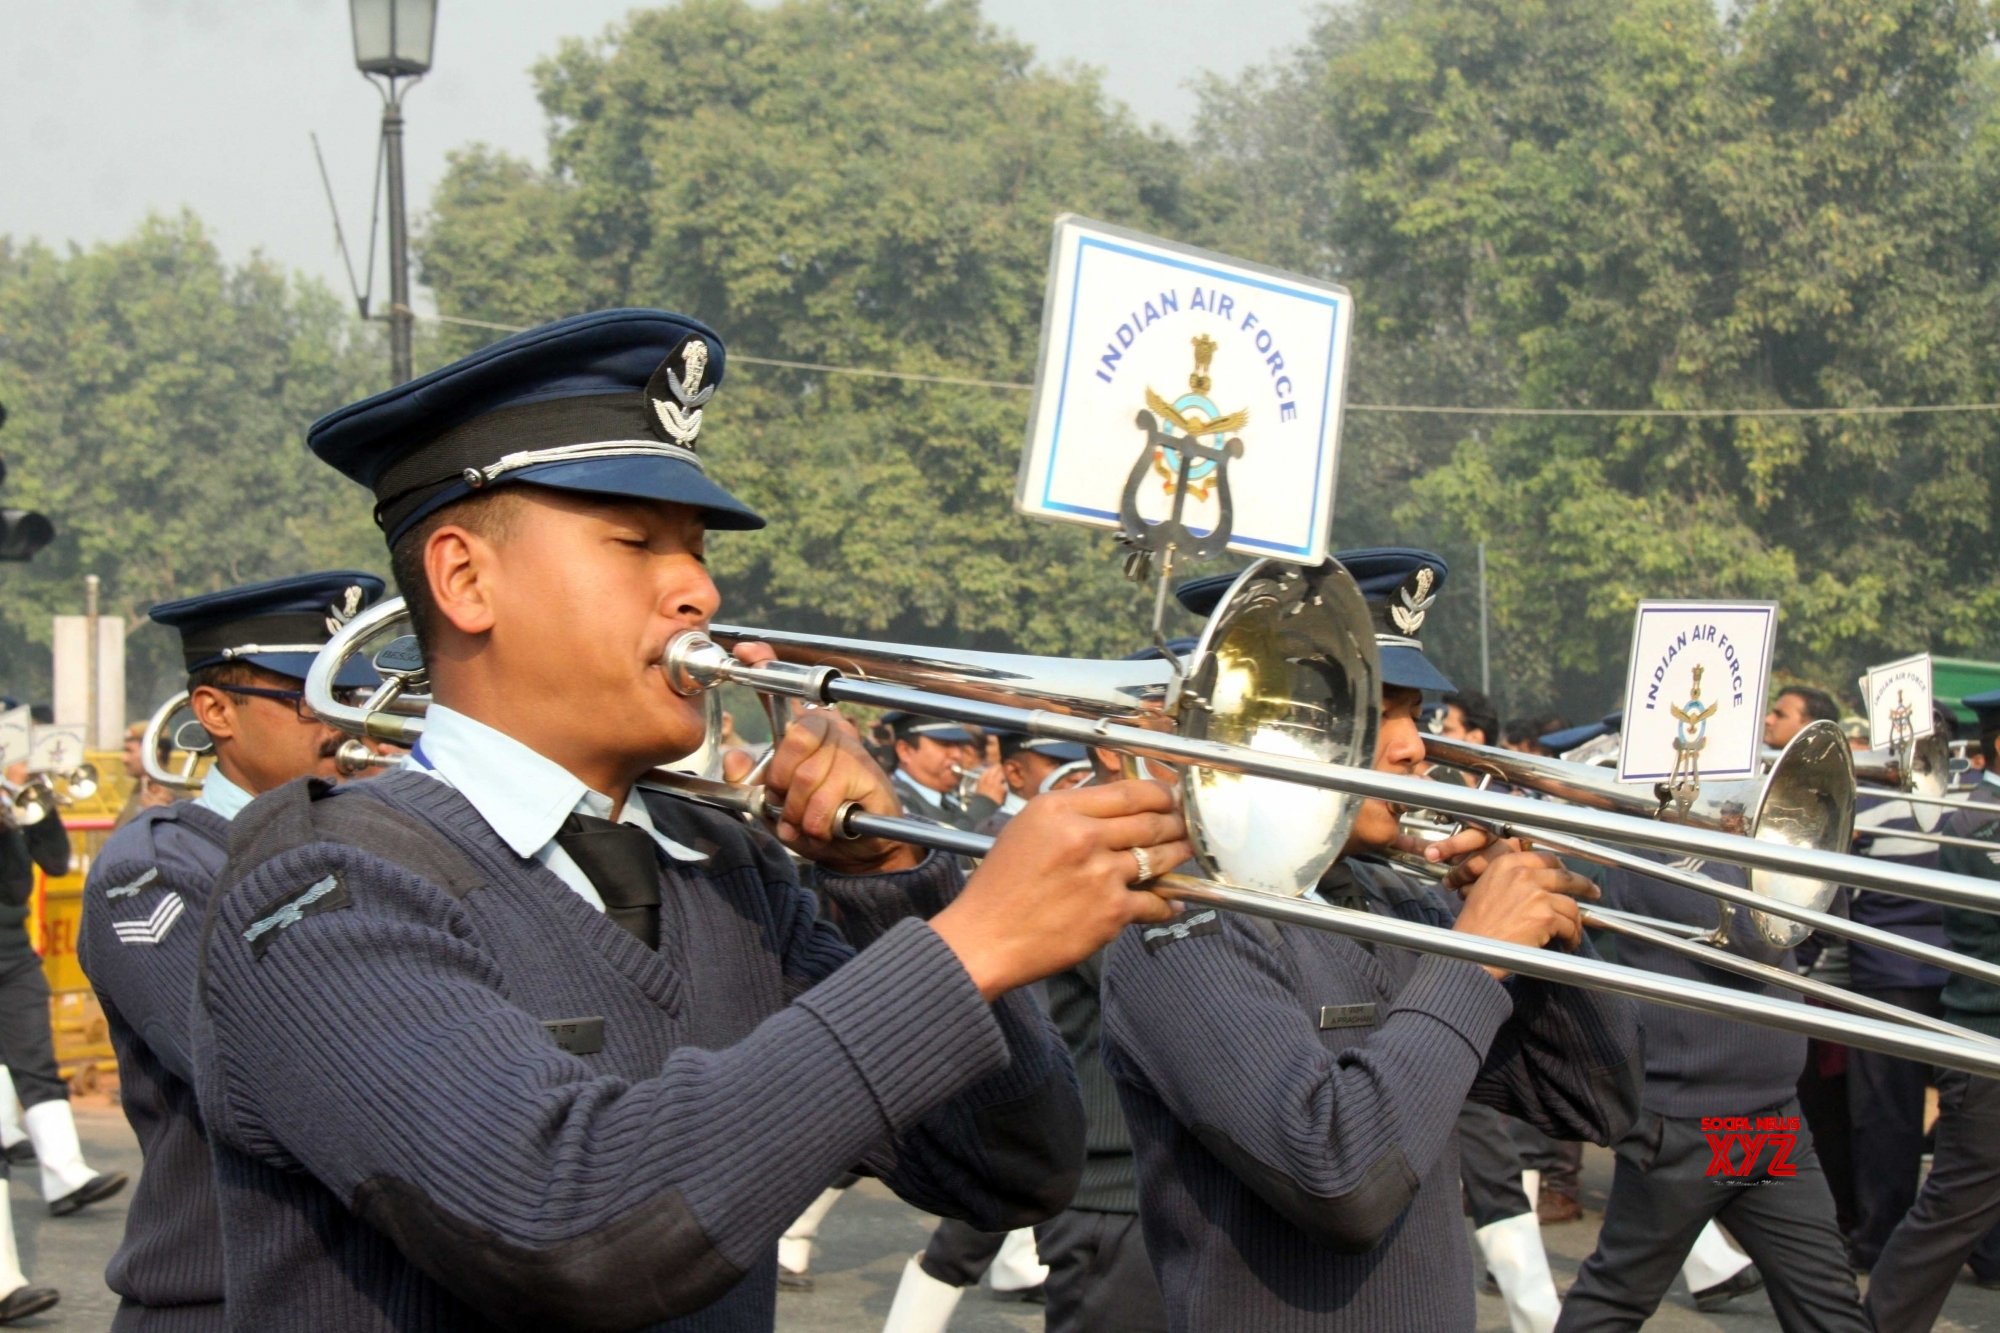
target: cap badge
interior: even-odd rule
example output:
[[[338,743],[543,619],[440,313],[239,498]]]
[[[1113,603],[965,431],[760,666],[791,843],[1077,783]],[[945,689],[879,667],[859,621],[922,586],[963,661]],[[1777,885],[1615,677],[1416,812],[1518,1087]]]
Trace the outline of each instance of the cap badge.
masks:
[[[674,352],[670,352],[648,382],[646,391],[656,428],[667,442],[692,449],[701,426],[702,408],[712,396],[716,386],[702,383],[710,357],[710,350],[704,340],[691,335]],[[676,373],[674,366],[677,357],[681,364],[681,373]]]
[[[324,620],[329,634],[336,634],[360,611],[364,590],[360,585],[349,585],[339,599],[329,605],[329,613]]]
[[[1407,635],[1414,636],[1420,628],[1429,609],[1437,597],[1429,592],[1434,582],[1434,573],[1430,567],[1424,566],[1417,571],[1413,587],[1405,587],[1399,590],[1401,606],[1390,606],[1390,614],[1397,628]]]

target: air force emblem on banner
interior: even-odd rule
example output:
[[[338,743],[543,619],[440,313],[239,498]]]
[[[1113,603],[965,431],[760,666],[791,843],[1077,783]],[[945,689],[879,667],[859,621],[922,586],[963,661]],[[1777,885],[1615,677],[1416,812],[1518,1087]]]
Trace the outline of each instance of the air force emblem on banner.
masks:
[[[177,892],[169,892],[163,896],[147,916],[128,920],[117,920],[112,923],[113,931],[122,945],[156,945],[163,941],[185,912],[185,902]]]

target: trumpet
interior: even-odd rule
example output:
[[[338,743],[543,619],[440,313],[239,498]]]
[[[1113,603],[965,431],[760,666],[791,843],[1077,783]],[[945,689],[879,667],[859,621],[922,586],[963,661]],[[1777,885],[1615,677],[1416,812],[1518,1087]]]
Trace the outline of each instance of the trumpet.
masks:
[[[99,774],[95,766],[86,762],[60,772],[31,774],[25,783],[17,785],[0,777],[0,793],[6,797],[13,822],[21,826],[38,824],[58,809],[92,797],[99,788]],[[59,781],[63,784],[59,790],[55,784]]]
[[[1105,748],[1179,767],[1184,814],[1204,877],[1171,874],[1147,882],[1161,895],[1742,1020],[1985,1074],[2000,1074],[2000,1043],[1960,1029],[1944,1032],[1875,1016],[1845,1016],[1706,983],[1665,977],[1550,950],[1532,949],[1377,915],[1300,900],[1341,852],[1358,803],[1367,799],[1672,853],[1735,861],[1766,873],[1767,887],[1828,881],[1907,891],[1914,883],[1935,899],[2000,909],[2000,896],[1978,880],[1868,862],[1823,846],[1850,815],[1854,780],[1843,737],[1831,750],[1814,739],[1796,820],[1773,806],[1755,838],[1692,824],[1440,784],[1371,769],[1380,712],[1378,663],[1365,602],[1337,563],[1307,570],[1266,562],[1248,569],[1216,608],[1185,669],[1163,662],[1090,662],[969,652],[722,627],[677,636],[661,660],[670,685],[691,698],[733,682],[779,698],[896,708]],[[327,722],[353,734],[410,745],[420,737],[429,697],[414,639],[400,632],[401,602],[385,600],[345,625],[307,675],[307,701]],[[992,840],[914,819],[874,815],[850,805],[836,819],[848,835],[893,838],[962,855],[983,856]],[[656,771],[643,781],[722,809],[760,819],[764,791]],[[384,684],[362,705],[343,705],[330,688],[346,660],[368,651]],[[754,640],[771,645],[780,660],[752,666],[734,658],[727,645]],[[1751,900],[1790,920],[1810,909],[1760,893]]]

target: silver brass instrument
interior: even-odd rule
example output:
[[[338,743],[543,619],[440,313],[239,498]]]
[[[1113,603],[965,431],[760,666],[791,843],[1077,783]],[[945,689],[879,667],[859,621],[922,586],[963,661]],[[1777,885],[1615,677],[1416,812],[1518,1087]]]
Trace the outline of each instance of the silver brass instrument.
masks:
[[[183,689],[165,701],[150,717],[141,738],[141,767],[148,780],[177,791],[198,792],[202,786],[201,761],[214,755],[214,743],[190,709],[190,692]],[[381,754],[359,740],[351,738],[341,744],[334,757],[338,775],[346,778],[372,768],[400,766],[405,760],[402,756]],[[179,763],[169,768],[161,756],[164,749],[182,756]]]
[[[783,698],[895,708],[1100,747],[1180,767],[1184,806],[1201,866],[1215,879],[1165,874],[1147,885],[1165,896],[1724,1016],[1991,1075],[2000,1074],[2000,1044],[1961,1029],[1947,1034],[1870,1016],[1845,1016],[1735,990],[1298,899],[1339,855],[1359,799],[1443,810],[1456,818],[1528,823],[1545,830],[1742,863],[1777,874],[1885,885],[1884,867],[1852,856],[1696,827],[1440,784],[1370,769],[1379,719],[1379,676],[1365,603],[1337,564],[1311,571],[1264,564],[1249,569],[1216,609],[1182,677],[1165,662],[1082,662],[942,650],[728,628],[677,636],[662,661],[672,686],[692,696],[732,682]],[[308,675],[307,700],[331,725],[407,745],[421,736],[426,687],[398,683],[398,673],[421,677],[414,641],[396,636],[400,602],[374,606],[335,635]],[[983,856],[992,840],[919,820],[872,815],[849,806],[838,821],[850,835],[895,838],[964,855]],[[644,780],[719,808],[761,818],[764,790],[655,771]],[[329,689],[343,662],[368,651],[385,683],[363,706],[343,706]],[[1933,872],[1915,879],[1934,896],[2000,907],[2000,896],[1978,881]],[[772,645],[779,662],[743,664],[722,645],[752,640]]]
[[[1439,737],[1425,739],[1428,760],[1514,786],[1542,792],[1570,804],[1738,834],[1783,847],[1843,853],[1851,844],[1854,784],[1847,740],[1834,723],[1820,722],[1803,729],[1773,762],[1766,777],[1735,782],[1703,782],[1692,804],[1682,805],[1659,789],[1619,783],[1603,768]],[[1750,889],[1770,899],[1825,912],[1840,884],[1836,880],[1798,875],[1788,870],[1751,869]],[[1773,946],[1795,947],[1809,932],[1801,923],[1758,910],[1751,915],[1760,934]]]

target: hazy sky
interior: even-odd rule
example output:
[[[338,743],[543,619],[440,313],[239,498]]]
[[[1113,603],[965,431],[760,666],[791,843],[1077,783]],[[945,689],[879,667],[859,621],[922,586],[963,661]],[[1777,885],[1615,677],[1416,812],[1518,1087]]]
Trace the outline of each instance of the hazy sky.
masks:
[[[85,243],[124,235],[148,212],[193,208],[234,258],[256,249],[347,290],[308,136],[317,130],[357,266],[362,262],[380,98],[353,67],[347,0],[0,0],[0,234]],[[1202,69],[1234,74],[1304,40],[1316,6],[1280,0],[986,0],[987,18],[1034,46],[1046,63],[1088,63],[1102,69],[1108,92],[1148,120],[1185,130],[1195,109],[1189,80]],[[595,35],[635,6],[628,0],[441,0],[433,71],[405,101],[412,217],[421,213],[450,148],[481,140],[542,160],[544,124],[526,71],[565,35]]]

